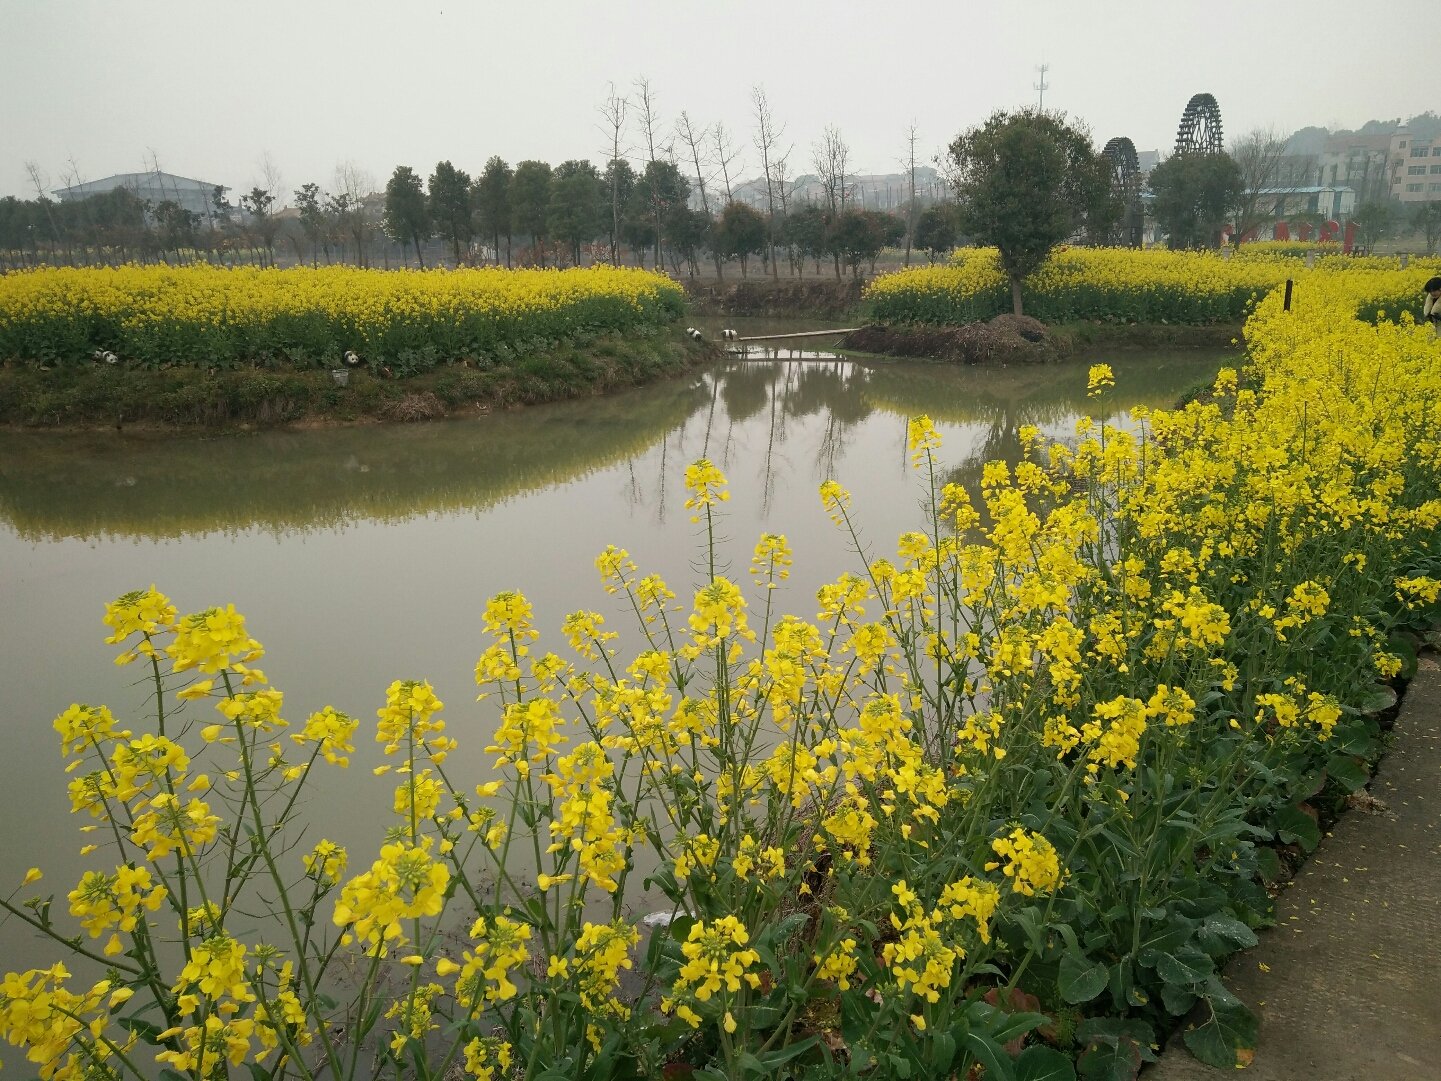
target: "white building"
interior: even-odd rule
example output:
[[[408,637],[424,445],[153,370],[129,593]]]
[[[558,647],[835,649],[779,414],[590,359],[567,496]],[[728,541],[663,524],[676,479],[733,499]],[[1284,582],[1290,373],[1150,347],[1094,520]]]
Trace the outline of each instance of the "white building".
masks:
[[[1296,214],[1320,214],[1323,218],[1343,223],[1353,215],[1357,196],[1351,187],[1326,185],[1307,186],[1260,189],[1257,194],[1261,197],[1259,206],[1267,210],[1275,220],[1285,220]]]
[[[214,216],[213,196],[217,184],[157,171],[152,172],[119,174],[103,179],[54,190],[52,194],[62,202],[71,202],[106,193],[118,188],[125,188],[153,207],[168,200],[197,215],[208,223]]]
[[[1441,200],[1441,138],[1417,137],[1404,128],[1392,135],[1390,153],[1390,193],[1393,198],[1407,204]]]

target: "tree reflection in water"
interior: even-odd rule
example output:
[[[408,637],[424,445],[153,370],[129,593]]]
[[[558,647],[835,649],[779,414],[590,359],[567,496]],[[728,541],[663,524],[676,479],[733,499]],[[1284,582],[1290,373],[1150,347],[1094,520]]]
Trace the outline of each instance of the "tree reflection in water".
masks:
[[[756,476],[737,477],[738,487],[759,495],[762,515],[770,514],[783,475],[817,484],[856,467],[854,455],[881,455],[904,468],[906,417],[927,412],[944,431],[957,479],[977,489],[983,462],[1019,458],[1018,428],[1033,424],[1055,439],[1070,436],[1075,418],[1095,405],[1085,397],[1086,363],[1004,369],[979,369],[918,362],[864,363],[788,349],[759,351],[711,366],[702,373],[619,394],[459,421],[245,434],[215,438],[123,436],[115,433],[0,433],[0,515],[24,539],[113,536],[158,538],[258,528],[278,535],[462,510],[473,512],[618,465],[625,475],[616,497],[635,508],[655,498],[655,521],[665,523],[675,474],[694,458],[709,457],[728,473],[754,456]],[[1166,407],[1188,386],[1215,374],[1221,355],[1113,359],[1119,386],[1106,401],[1114,419],[1125,422],[1119,403]]]

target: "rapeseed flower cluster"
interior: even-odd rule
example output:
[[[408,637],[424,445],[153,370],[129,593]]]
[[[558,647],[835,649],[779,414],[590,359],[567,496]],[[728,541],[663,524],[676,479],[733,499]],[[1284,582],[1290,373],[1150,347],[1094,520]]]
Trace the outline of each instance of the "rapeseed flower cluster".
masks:
[[[685,959],[668,997],[661,1001],[661,1011],[675,1014],[697,1029],[703,1019],[696,1007],[705,1005],[717,994],[724,1011],[724,1026],[729,1033],[737,1027],[735,1013],[746,991],[760,987],[760,975],[752,970],[760,961],[760,954],[749,946],[749,932],[735,916],[723,916],[709,924],[697,920],[680,949]]]
[[[272,269],[218,267],[200,264],[182,267],[46,268],[5,275],[0,281],[0,357],[84,363],[100,348],[142,365],[181,364],[208,367],[290,363],[330,366],[350,349],[378,365],[430,356],[430,363],[463,359],[492,362],[535,340],[557,341],[577,335],[665,325],[682,315],[683,290],[666,276],[639,270],[602,266],[569,270],[479,270],[383,271],[344,267]]]

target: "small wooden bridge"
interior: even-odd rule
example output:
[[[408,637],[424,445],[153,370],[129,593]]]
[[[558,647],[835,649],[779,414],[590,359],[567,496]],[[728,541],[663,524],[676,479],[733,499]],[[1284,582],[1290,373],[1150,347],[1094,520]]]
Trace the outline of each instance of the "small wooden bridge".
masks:
[[[739,343],[838,335],[851,333],[862,328],[835,328],[831,329],[775,334],[768,334],[729,338],[725,340]]]

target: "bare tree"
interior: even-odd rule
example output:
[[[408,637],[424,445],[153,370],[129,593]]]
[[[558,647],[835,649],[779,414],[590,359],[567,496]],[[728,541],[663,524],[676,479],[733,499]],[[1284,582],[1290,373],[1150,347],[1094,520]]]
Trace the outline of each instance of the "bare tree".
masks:
[[[790,150],[786,154],[777,158],[773,168],[775,178],[777,195],[781,210],[781,222],[787,222],[790,216],[790,197],[794,194],[795,184],[789,178],[789,162]],[[795,246],[787,242],[786,247],[789,269],[794,273],[803,272],[803,259],[799,258]]]
[[[657,156],[657,140],[660,129],[660,118],[657,110],[655,93],[648,79],[642,76],[635,83],[637,98],[638,119],[646,148],[648,165],[653,166],[659,160]],[[662,244],[662,227],[660,202],[653,199],[655,240],[654,259],[654,270],[663,270],[661,250]],[[662,156],[667,154],[667,148],[661,147]]]
[[[701,145],[711,130],[707,128],[696,131],[686,112],[683,109],[676,124],[676,130],[682,142],[688,150],[691,162],[694,168],[703,212],[713,223],[714,219],[709,202],[706,174],[702,166],[702,156]],[[712,252],[718,282],[723,279],[723,259],[713,243]]]
[[[711,212],[709,205],[705,173],[702,167],[700,145],[710,131],[707,127],[697,131],[690,120],[686,111],[682,110],[675,126],[676,132],[687,151],[697,179],[697,185],[703,209],[708,216]]]
[[[733,162],[737,159],[739,152],[733,144],[730,135],[726,131],[722,122],[717,121],[711,130],[714,147],[714,161],[721,172],[727,203],[733,201],[733,194],[731,180]]]
[[[155,188],[161,193],[161,203],[156,207],[147,209],[156,211],[156,223],[159,224],[160,210],[170,210],[163,205],[168,201],[179,206],[180,202],[178,186],[172,185],[172,192],[166,193],[166,174],[159,163],[157,150],[153,147],[147,147],[149,157],[148,166],[154,181]],[[165,261],[164,230],[156,229],[161,239],[158,245],[162,261]],[[181,254],[177,246],[175,253],[177,263],[182,261]]]
[[[611,84],[608,99],[599,107],[608,135],[608,161],[612,163],[620,161],[630,148],[621,146],[629,104],[628,99],[616,94],[614,84]],[[612,164],[607,171],[611,178],[610,191],[612,215],[612,228],[610,234],[610,261],[614,265],[619,263],[618,254],[621,212],[619,190],[620,173]]]
[[[279,199],[283,193],[283,178],[280,170],[269,151],[263,151],[257,165],[260,175],[260,182],[264,189]]]
[[[905,266],[909,267],[914,237],[916,209],[916,155],[917,127],[914,121],[908,127],[906,136],[908,153],[905,163],[908,177],[908,194],[906,224]]]
[[[1278,198],[1300,186],[1293,183],[1289,185],[1283,179],[1283,167],[1286,163],[1286,140],[1273,128],[1256,128],[1233,143],[1229,154],[1241,172],[1242,189],[1233,208],[1233,225],[1232,244],[1239,245],[1245,236],[1271,217],[1270,209]]]
[[[363,267],[368,266],[367,244],[374,231],[374,223],[366,210],[364,199],[376,190],[373,176],[352,162],[337,164],[334,185],[337,193],[331,197],[330,206],[344,235],[354,242],[356,263]]]
[[[91,262],[89,241],[93,232],[94,223],[89,200],[81,198],[78,204],[77,210],[84,227],[80,232],[79,239],[80,255],[88,266]],[[62,170],[61,178],[66,187],[73,188],[78,187],[83,181],[76,159],[71,155]],[[99,246],[97,241],[97,256]]]
[[[834,216],[845,210],[848,190],[847,181],[849,162],[849,148],[836,125],[826,125],[821,142],[813,145],[813,165],[820,180],[830,213]]]
[[[827,125],[824,130],[822,141],[813,145],[813,164],[820,181],[827,204],[829,216],[832,221],[845,211],[847,195],[847,174],[849,162],[849,149],[836,125]],[[841,278],[840,256],[837,249],[832,251],[836,278]]]
[[[47,191],[50,180],[37,161],[28,160],[24,163],[26,172],[36,193],[37,202],[44,208],[51,233],[51,257],[54,258],[55,247],[58,236],[58,230],[52,204]],[[32,237],[32,249],[36,248]]]
[[[767,195],[768,221],[768,254],[773,280],[778,280],[778,269],[775,256],[776,208],[778,200],[776,188],[774,167],[776,159],[781,156],[779,152],[780,141],[784,134],[784,126],[777,127],[764,88],[758,85],[752,88],[753,115],[756,125],[754,144],[761,155]]]

